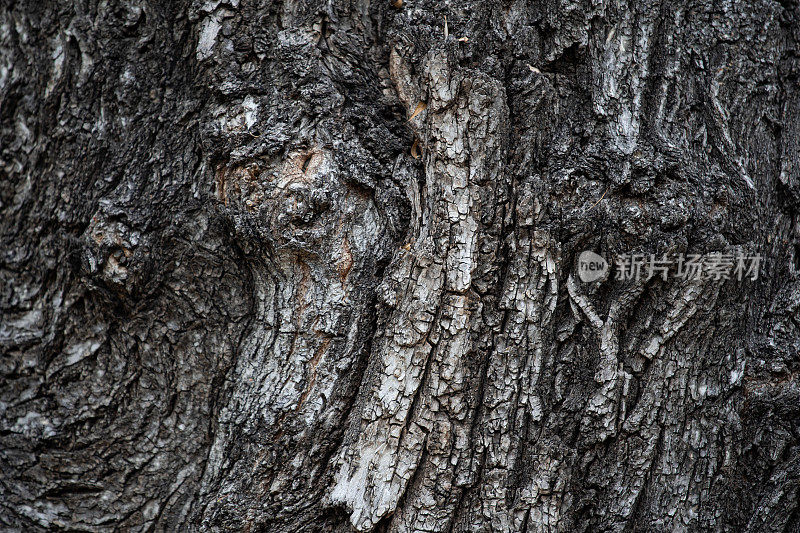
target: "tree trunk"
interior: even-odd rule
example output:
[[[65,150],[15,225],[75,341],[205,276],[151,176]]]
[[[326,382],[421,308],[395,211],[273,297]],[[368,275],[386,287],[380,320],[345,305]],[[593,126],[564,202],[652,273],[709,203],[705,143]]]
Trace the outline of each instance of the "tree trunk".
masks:
[[[794,0],[560,0],[371,1],[367,0],[22,1],[0,6],[0,282],[0,525],[4,530],[362,532],[800,531],[800,8]],[[701,256],[704,276],[623,275],[630,253],[649,259]],[[712,253],[763,258],[759,270],[728,279],[708,274]],[[579,255],[591,250],[610,264],[607,274],[582,282]]]

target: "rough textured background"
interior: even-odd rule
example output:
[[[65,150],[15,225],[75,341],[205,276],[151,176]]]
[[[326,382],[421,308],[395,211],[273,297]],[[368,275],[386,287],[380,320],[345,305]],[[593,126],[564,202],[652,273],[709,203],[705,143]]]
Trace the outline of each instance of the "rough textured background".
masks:
[[[800,8],[795,0],[530,0],[175,1],[5,0],[0,9],[0,522],[2,530],[346,532],[603,531],[800,531]],[[766,265],[757,281],[614,280],[585,285],[576,278],[575,259],[586,248],[604,254],[741,252],[765,256]]]

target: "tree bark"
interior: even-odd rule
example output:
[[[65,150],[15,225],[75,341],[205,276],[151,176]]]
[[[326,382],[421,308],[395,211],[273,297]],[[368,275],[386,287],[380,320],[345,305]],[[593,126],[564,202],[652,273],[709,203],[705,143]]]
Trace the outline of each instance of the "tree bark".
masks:
[[[800,531],[800,8],[794,0],[561,0],[372,1],[368,0],[12,1],[0,7],[0,506],[0,528],[11,531],[267,531],[271,532]],[[613,263],[618,255],[734,254],[764,257],[758,279],[653,277],[580,281],[576,262],[586,249]]]

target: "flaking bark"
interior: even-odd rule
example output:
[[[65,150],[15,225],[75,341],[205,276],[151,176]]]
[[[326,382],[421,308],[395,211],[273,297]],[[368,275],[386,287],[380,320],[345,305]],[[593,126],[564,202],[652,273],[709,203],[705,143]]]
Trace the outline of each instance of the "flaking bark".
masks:
[[[53,530],[466,532],[483,531],[796,531],[800,529],[800,117],[800,7],[794,1],[416,1],[201,0],[169,2],[6,2],[0,9],[0,343],[0,528],[21,531]],[[585,249],[611,259],[619,254],[744,253],[765,258],[757,280],[578,280],[575,261]]]

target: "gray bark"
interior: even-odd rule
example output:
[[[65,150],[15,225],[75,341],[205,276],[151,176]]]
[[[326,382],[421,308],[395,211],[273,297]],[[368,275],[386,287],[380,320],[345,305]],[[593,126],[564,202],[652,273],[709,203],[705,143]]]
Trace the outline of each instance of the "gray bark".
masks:
[[[800,7],[793,0],[614,0],[371,1],[367,0],[11,1],[0,8],[0,528],[12,531],[455,531],[799,531],[800,519]],[[615,279],[583,284],[576,275],[576,257],[586,249],[603,255],[738,252],[765,257],[757,280]]]

